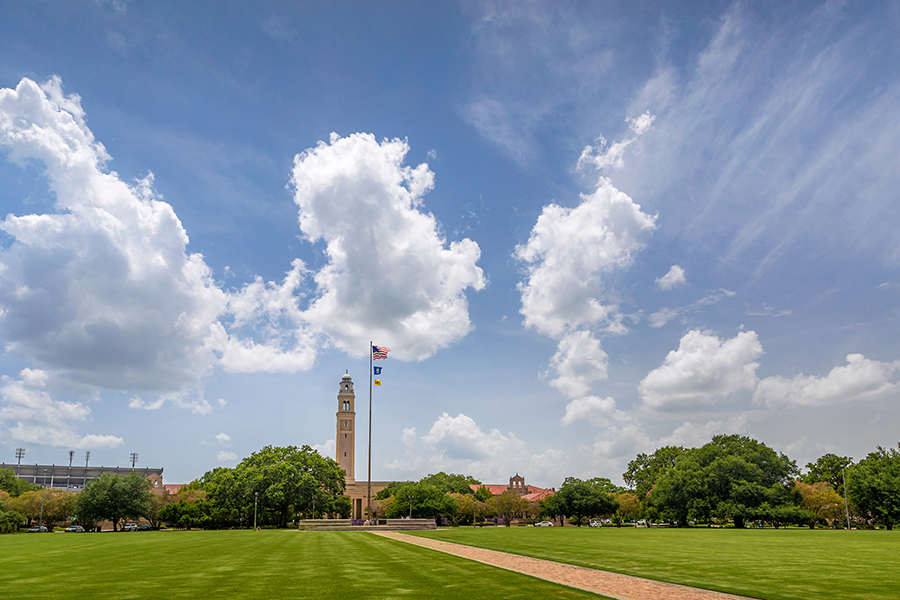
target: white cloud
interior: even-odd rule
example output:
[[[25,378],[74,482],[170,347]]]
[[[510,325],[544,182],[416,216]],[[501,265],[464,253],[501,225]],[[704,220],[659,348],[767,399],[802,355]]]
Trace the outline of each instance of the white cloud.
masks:
[[[0,224],[0,228],[15,241],[0,251],[0,335],[11,350],[64,377],[87,384],[117,389],[175,390],[198,383],[215,362],[215,320],[225,306],[225,296],[215,285],[201,255],[186,253],[188,238],[173,210],[152,189],[152,174],[131,186],[121,181],[116,173],[103,170],[109,155],[88,129],[78,96],[64,96],[58,77],[41,86],[24,78],[15,89],[0,89],[0,145],[8,151],[10,159],[20,164],[41,161],[56,199],[55,212],[22,216],[8,215]]]
[[[123,445],[123,439],[117,436],[93,434],[80,435],[70,423],[89,421],[91,409],[82,402],[67,402],[55,399],[47,390],[50,374],[41,370],[23,369],[16,380],[4,375],[0,380],[3,384],[0,390],[0,437],[8,442],[29,443],[58,447],[87,448],[117,447]]]
[[[605,178],[601,178],[595,193],[582,196],[581,205],[570,209],[554,204],[545,206],[532,231],[527,243],[516,247],[514,257],[525,264],[526,279],[518,284],[522,300],[521,314],[525,317],[524,324],[542,334],[559,340],[558,350],[550,363],[559,376],[550,383],[571,397],[585,395],[593,381],[607,377],[607,358],[592,330],[621,333],[626,331],[613,294],[606,290],[603,281],[608,273],[631,266],[634,254],[643,247],[645,235],[654,228],[655,218],[644,214],[629,196],[619,191]]]
[[[566,408],[565,414],[561,420],[562,424],[569,425],[579,421],[587,421],[594,426],[607,427],[615,424],[632,423],[636,420],[624,411],[617,409],[615,400],[611,397],[601,398],[597,396],[587,396],[570,401]]]
[[[133,397],[129,402],[128,406],[133,409],[140,410],[158,410],[167,402],[173,403],[176,407],[189,410],[195,414],[206,415],[212,413],[212,407],[209,403],[203,396],[202,392],[194,391],[186,391],[182,392],[174,392],[166,394],[162,394],[156,399],[152,401],[146,401],[139,397]]]
[[[325,241],[328,263],[313,275],[317,294],[301,317],[327,334],[335,345],[352,356],[361,356],[372,338],[395,348],[393,356],[405,360],[420,360],[459,340],[471,330],[465,289],[481,290],[486,285],[482,271],[477,265],[481,249],[469,238],[447,244],[433,215],[421,211],[423,196],[433,188],[433,174],[425,163],[414,168],[402,165],[409,148],[404,140],[395,139],[378,142],[372,134],[355,134],[342,138],[333,133],[330,140],[296,156],[291,180],[302,233],[309,242]]]
[[[227,405],[227,401],[225,399],[219,398],[217,401],[220,407],[223,407]]]
[[[317,451],[320,455],[324,457],[331,458],[335,456],[336,443],[334,439],[329,439],[323,444],[313,444],[312,448]]]
[[[636,118],[625,119],[634,133],[639,136],[644,134],[651,129],[656,116],[652,115],[648,111]]]
[[[745,434],[748,429],[748,417],[743,414],[723,421],[709,421],[705,423],[697,423],[685,422],[673,430],[672,434],[659,439],[656,446],[678,445],[688,447],[699,447],[709,442],[715,434]]]
[[[751,391],[756,387],[757,380],[756,371],[759,365],[755,360],[764,353],[755,331],[742,332],[732,339],[723,341],[714,335],[693,330],[682,336],[678,350],[670,351],[662,366],[650,372],[640,383],[638,389],[646,407],[664,410],[677,410],[707,408],[721,403],[740,392]]]
[[[617,269],[627,268],[632,263],[634,254],[644,247],[644,237],[655,227],[655,217],[644,214],[629,196],[618,190],[606,178],[601,178],[598,189],[590,196],[582,195],[582,204],[572,209],[553,204],[545,206],[532,231],[528,243],[517,246],[514,257],[526,264],[527,279],[518,285],[522,298],[521,314],[525,317],[525,325],[551,337],[561,336],[569,329],[600,324],[617,327],[615,303],[603,304],[604,296],[603,276]]]
[[[682,267],[674,264],[667,273],[662,277],[655,280],[655,282],[660,290],[670,290],[677,286],[684,285],[686,281],[685,273]]]
[[[371,336],[396,348],[392,357],[421,360],[466,335],[471,328],[465,290],[485,287],[478,245],[467,239],[447,244],[433,215],[421,211],[422,197],[433,187],[433,174],[424,163],[413,169],[402,164],[409,147],[404,140],[377,142],[370,134],[336,137],[296,156],[291,182],[300,211],[300,227],[308,242],[325,241],[328,264],[314,273],[296,259],[281,282],[265,282],[258,277],[232,294],[219,289],[201,255],[187,253],[188,236],[173,210],[154,190],[152,174],[130,186],[104,167],[110,157],[86,125],[79,96],[64,96],[58,77],[41,86],[26,78],[14,89],[0,89],[0,145],[17,164],[41,162],[57,203],[52,213],[5,217],[0,227],[14,241],[0,250],[0,337],[7,347],[60,378],[96,388],[138,390],[159,394],[155,399],[133,396],[129,407],[155,411],[167,401],[202,415],[213,409],[196,389],[217,364],[232,372],[293,372],[314,366],[319,348],[336,346],[354,356],[362,355]]]
[[[223,432],[214,436],[217,441],[221,444],[226,446],[230,444],[231,437]]]
[[[589,392],[592,382],[606,379],[608,367],[607,354],[602,349],[599,341],[588,331],[573,331],[564,336],[559,343],[557,353],[551,358],[550,365],[558,373],[558,377],[549,383],[571,398],[581,396]]]
[[[560,463],[552,461],[565,457],[565,452],[550,448],[538,453],[529,451],[526,443],[511,432],[503,435],[497,428],[486,432],[472,419],[463,413],[452,418],[446,411],[433,424],[427,434],[417,437],[415,428],[404,429],[401,439],[406,448],[404,458],[397,458],[384,466],[389,469],[401,471],[415,471],[425,467],[431,472],[443,471],[468,473],[485,482],[504,481],[515,472],[526,473],[531,481],[541,480],[553,473]]]
[[[863,401],[877,399],[896,392],[900,389],[896,374],[900,369],[900,361],[887,363],[867,359],[861,354],[849,354],[847,358],[847,365],[834,367],[825,377],[807,376],[800,374],[790,379],[779,376],[769,377],[760,381],[753,397],[753,402],[771,407],[790,406],[824,406],[857,401]]]
[[[237,461],[238,457],[236,453],[222,450],[217,453],[217,461],[222,462],[232,462]]]

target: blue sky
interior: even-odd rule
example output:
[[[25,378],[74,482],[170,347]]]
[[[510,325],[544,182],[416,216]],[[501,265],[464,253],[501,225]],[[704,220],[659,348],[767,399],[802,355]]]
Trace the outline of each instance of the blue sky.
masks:
[[[78,2],[7,3],[0,23],[0,305],[0,440],[7,463],[25,446],[27,462],[66,463],[68,450],[92,451],[91,464],[124,465],[133,451],[143,466],[163,466],[168,482],[190,481],[217,466],[229,466],[266,444],[311,444],[333,454],[337,385],[346,369],[357,383],[359,409],[367,404],[368,340],[392,348],[375,400],[373,478],[406,480],[444,469],[499,483],[518,471],[532,483],[558,487],[566,476],[620,478],[633,455],[667,444],[701,445],[717,433],[749,434],[804,464],[829,451],[858,458],[897,441],[900,186],[900,6],[896,2],[598,3],[509,2],[249,3]],[[365,447],[359,447],[356,476],[365,478]]]

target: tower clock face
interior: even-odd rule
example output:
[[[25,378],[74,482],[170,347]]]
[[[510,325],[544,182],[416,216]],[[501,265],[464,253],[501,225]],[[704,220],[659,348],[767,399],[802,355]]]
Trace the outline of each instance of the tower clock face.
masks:
[[[340,422],[340,426],[342,430],[350,430],[353,423],[349,420],[343,420]]]

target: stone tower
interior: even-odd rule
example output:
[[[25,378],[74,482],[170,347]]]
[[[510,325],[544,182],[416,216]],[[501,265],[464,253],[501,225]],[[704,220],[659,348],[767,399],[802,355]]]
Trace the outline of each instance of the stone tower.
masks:
[[[347,372],[341,379],[338,396],[338,410],[336,414],[337,423],[336,446],[336,460],[346,474],[346,483],[353,483],[355,479],[355,410],[354,406],[355,396],[351,377]]]

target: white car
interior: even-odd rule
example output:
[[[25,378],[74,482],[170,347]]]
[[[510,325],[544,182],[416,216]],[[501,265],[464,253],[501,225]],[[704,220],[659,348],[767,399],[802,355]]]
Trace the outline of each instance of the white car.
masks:
[[[549,521],[542,521],[534,524],[535,527],[552,527],[553,523]]]
[[[139,528],[138,527],[136,523],[127,523],[123,526],[122,531],[135,531]]]

